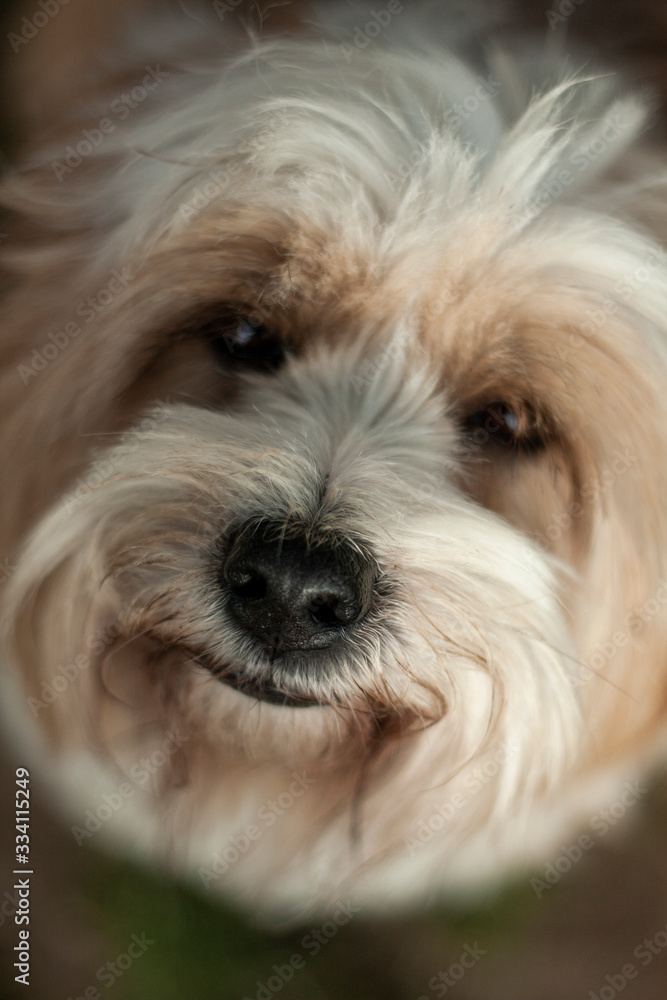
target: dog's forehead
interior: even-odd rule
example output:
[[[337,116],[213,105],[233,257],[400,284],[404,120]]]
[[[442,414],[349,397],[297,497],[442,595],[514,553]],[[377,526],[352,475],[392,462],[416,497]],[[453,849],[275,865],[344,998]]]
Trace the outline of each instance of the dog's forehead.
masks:
[[[468,163],[468,180],[455,197],[445,197],[446,175],[439,185],[426,162],[437,153],[426,154],[417,175],[396,190],[382,190],[386,179],[352,174],[328,163],[292,164],[283,177],[271,176],[271,149],[265,148],[260,163],[240,171],[234,182],[233,200],[211,185],[212,195],[195,219],[159,248],[161,261],[178,261],[179,279],[206,296],[225,295],[231,286],[235,298],[270,309],[278,306],[299,313],[301,322],[315,320],[326,328],[328,316],[338,323],[341,315],[356,315],[364,327],[391,326],[397,320],[419,317],[419,326],[427,328],[453,305],[473,292],[478,295],[512,276],[494,274],[491,262],[505,236],[503,216],[477,204],[474,197],[475,178]],[[280,146],[280,134],[271,135],[272,146]]]
[[[345,206],[338,206],[327,228],[320,218],[290,211],[289,198],[281,202],[279,214],[268,198],[229,211],[225,205],[212,206],[179,244],[164,255],[166,266],[175,267],[172,286],[216,306],[254,315],[282,336],[299,355],[313,348],[351,346],[366,348],[369,355],[387,350],[399,338],[405,359],[429,360],[432,370],[459,399],[515,385],[518,397],[527,395],[521,385],[552,385],[562,367],[557,350],[582,320],[577,303],[564,300],[557,283],[549,282],[539,268],[529,273],[538,256],[538,246],[509,245],[501,256],[494,252],[502,235],[498,220],[480,220],[473,209],[458,213],[455,224],[442,213],[440,225],[432,216],[424,222],[416,211],[410,239],[405,240],[407,209],[397,197],[396,216],[364,226],[350,219]],[[172,284],[161,267],[150,272],[163,286]]]
[[[477,167],[498,148],[502,130],[496,99],[499,83],[470,70],[450,55],[436,63],[414,53],[365,52],[350,62],[337,47],[280,44],[208,77],[183,78],[178,102],[171,106],[165,101],[159,115],[130,122],[138,148],[158,150],[159,156],[139,156],[111,183],[113,196],[132,214],[133,237],[153,242],[161,230],[186,241],[204,234],[233,239],[244,252],[244,235],[287,247],[293,260],[290,281],[295,284],[300,269],[307,276],[312,294],[314,278],[337,277],[352,290],[364,272],[387,277],[398,292],[402,282],[409,293],[439,263],[437,243],[460,239],[478,181]],[[475,103],[475,114],[454,112],[457,100],[467,97]],[[168,79],[161,100],[176,81]]]
[[[595,270],[615,268],[614,278],[624,276],[619,254],[601,253],[609,234],[596,235],[597,221],[575,231],[558,204],[542,203],[543,185],[570,148],[553,146],[562,114],[559,95],[546,99],[501,148],[496,143],[495,83],[465,72],[455,60],[435,63],[412,56],[364,56],[348,68],[337,52],[316,50],[270,52],[262,65],[242,66],[201,92],[199,79],[186,103],[149,122],[141,143],[165,150],[165,157],[134,159],[122,177],[125,192],[144,193],[117,243],[129,233],[137,245],[148,244],[149,273],[134,285],[146,289],[146,300],[164,304],[169,295],[168,323],[177,311],[192,330],[191,316],[201,307],[260,318],[298,354],[312,345],[368,344],[370,352],[394,342],[400,330],[404,345],[425,356],[456,399],[475,406],[474,394],[500,399],[547,397],[574,412],[573,396],[583,394],[580,373],[599,369],[594,342],[606,334],[606,323],[577,351],[577,368],[561,374],[569,340],[585,320],[584,266],[595,253]],[[476,110],[461,121],[452,119],[452,103],[466,87]],[[572,259],[576,280],[559,275]],[[158,324],[151,316],[151,337]]]
[[[164,157],[138,158],[122,175],[123,199],[141,191],[132,208],[131,238],[157,247],[161,259],[153,271],[164,287],[187,290],[189,298],[251,311],[258,309],[272,321],[281,313],[297,346],[315,339],[375,338],[407,324],[414,339],[440,358],[451,348],[494,357],[488,342],[499,343],[530,329],[525,303],[542,279],[532,279],[544,262],[539,239],[522,243],[522,231],[544,207],[535,200],[563,152],[551,148],[552,126],[561,113],[555,96],[503,148],[499,144],[502,95],[494,78],[471,71],[449,56],[434,61],[417,55],[364,52],[350,62],[335,46],[294,49],[282,44],[210,78],[186,80],[186,99],[141,125],[141,146],[163,150]],[[566,261],[574,242],[564,233],[555,255]],[[531,296],[534,315],[544,312],[539,294]],[[465,115],[454,111],[461,97],[469,98]],[[545,216],[555,217],[559,206],[547,204]]]

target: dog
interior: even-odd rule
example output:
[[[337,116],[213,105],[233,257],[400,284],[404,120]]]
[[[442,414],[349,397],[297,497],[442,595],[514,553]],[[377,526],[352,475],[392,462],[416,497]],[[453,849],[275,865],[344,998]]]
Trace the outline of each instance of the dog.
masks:
[[[667,178],[650,133],[651,99],[624,90],[615,77],[540,59],[536,45],[480,46],[483,25],[464,30],[441,5],[391,3],[374,12],[347,3],[322,6],[286,35],[247,37],[215,3],[219,36],[195,15],[160,30],[151,50],[140,30],[93,91],[88,87],[3,182],[2,475],[2,660],[6,725],[27,763],[47,781],[79,844],[98,834],[130,855],[158,861],[270,922],[335,911],[342,898],[372,914],[480,892],[542,860],[663,752],[667,693],[667,453]]]

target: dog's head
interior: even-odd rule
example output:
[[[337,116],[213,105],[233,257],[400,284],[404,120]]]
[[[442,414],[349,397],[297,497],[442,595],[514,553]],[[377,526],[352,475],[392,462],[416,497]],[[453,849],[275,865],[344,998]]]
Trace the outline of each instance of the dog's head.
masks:
[[[218,884],[272,908],[294,899],[332,900],[354,871],[357,894],[379,900],[482,876],[541,841],[523,836],[533,816],[554,806],[575,778],[645,745],[664,713],[664,593],[667,270],[661,249],[623,220],[631,203],[606,168],[625,169],[642,114],[632,102],[612,102],[603,83],[563,84],[533,102],[510,132],[502,133],[502,81],[480,77],[443,53],[341,52],[337,46],[308,42],[261,45],[236,60],[207,59],[190,73],[147,63],[134,84],[114,90],[100,113],[6,183],[3,201],[19,220],[6,246],[7,292],[3,338],[3,539],[11,570],[4,597],[6,657],[24,684],[22,711],[47,741],[55,776],[70,797],[80,837],[122,784],[133,792],[106,823],[143,848],[220,877]]]

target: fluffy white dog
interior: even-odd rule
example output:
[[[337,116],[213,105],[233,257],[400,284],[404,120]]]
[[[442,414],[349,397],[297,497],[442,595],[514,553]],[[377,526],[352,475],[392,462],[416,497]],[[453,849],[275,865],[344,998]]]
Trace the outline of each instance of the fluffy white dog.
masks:
[[[161,859],[266,916],[283,919],[333,907],[344,896],[373,909],[488,885],[514,865],[546,856],[659,746],[666,713],[667,379],[667,173],[643,139],[643,102],[617,95],[613,78],[537,75],[535,52],[461,60],[443,10],[393,3],[374,11],[331,3],[300,36],[249,41],[229,28],[222,39],[165,29],[152,54],[142,41],[118,56],[102,87],[5,181],[0,196],[8,214],[1,350],[2,553],[9,571],[1,601],[7,698],[25,757],[50,777],[80,843],[101,827],[126,849]]]

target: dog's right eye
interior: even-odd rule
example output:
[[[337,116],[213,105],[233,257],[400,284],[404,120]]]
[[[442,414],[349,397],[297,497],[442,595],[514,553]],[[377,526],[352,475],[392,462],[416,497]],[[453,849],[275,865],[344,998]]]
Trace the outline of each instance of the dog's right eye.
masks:
[[[216,354],[225,364],[257,370],[274,370],[282,364],[286,355],[286,349],[282,338],[261,322],[251,317],[235,314],[210,321],[200,328],[200,332],[211,345]]]
[[[482,431],[484,440],[488,440],[500,445],[525,452],[536,452],[544,449],[546,441],[545,429],[532,407],[526,404],[510,405],[504,402],[494,402],[474,411],[465,421],[465,427],[468,432]]]

